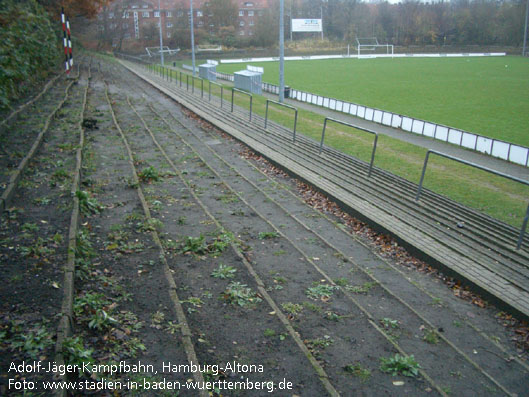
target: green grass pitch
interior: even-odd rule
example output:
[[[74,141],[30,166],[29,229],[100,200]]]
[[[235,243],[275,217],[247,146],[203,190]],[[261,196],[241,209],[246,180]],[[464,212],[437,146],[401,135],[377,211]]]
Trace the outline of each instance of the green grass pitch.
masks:
[[[501,57],[425,58],[412,58],[340,59],[285,62],[285,84],[297,89],[385,110],[446,125],[482,135],[523,145],[529,147],[529,59],[513,56]],[[264,68],[263,81],[278,84],[278,62],[250,63]],[[217,71],[231,73],[246,68],[246,64],[220,64]]]

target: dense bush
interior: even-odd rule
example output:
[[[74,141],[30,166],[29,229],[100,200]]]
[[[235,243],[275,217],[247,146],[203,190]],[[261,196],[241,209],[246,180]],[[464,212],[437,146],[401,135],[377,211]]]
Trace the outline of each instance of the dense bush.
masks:
[[[3,0],[0,9],[0,109],[8,108],[11,102],[24,93],[30,86],[46,77],[52,66],[57,64],[60,55],[59,40],[44,9],[34,0]]]

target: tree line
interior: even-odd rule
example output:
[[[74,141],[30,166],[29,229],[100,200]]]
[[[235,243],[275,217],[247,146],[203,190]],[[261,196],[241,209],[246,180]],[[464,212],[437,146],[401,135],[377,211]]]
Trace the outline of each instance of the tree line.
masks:
[[[382,1],[368,3],[360,0],[285,0],[285,37],[290,38],[290,18],[323,18],[324,36],[330,40],[356,44],[356,38],[375,37],[381,42],[402,46],[451,45],[522,46],[527,0],[460,0],[427,2],[415,0],[405,0],[397,5]],[[261,11],[253,29],[252,37],[238,35],[238,7],[235,0],[209,0],[203,10],[203,24],[195,27],[195,39],[198,44],[220,44],[231,47],[269,47],[277,45],[279,22],[279,0],[270,0],[268,8]],[[163,41],[171,47],[190,48],[190,27],[187,12],[188,2],[175,2],[175,14],[182,16],[176,19],[171,31],[171,37]],[[100,42],[108,44],[119,42],[120,49],[126,30],[118,23],[114,30],[109,28],[108,18],[103,17],[99,22]],[[156,45],[158,30],[154,22],[137,44],[138,48],[148,45]],[[103,9],[120,16],[128,6],[129,0],[121,0],[102,5]],[[321,34],[293,33],[293,40],[304,39],[313,35],[315,39]],[[178,9],[187,11],[178,13]]]

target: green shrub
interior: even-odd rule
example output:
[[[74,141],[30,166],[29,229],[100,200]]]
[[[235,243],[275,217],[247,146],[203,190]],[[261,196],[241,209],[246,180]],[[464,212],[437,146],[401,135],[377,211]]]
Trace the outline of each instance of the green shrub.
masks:
[[[60,41],[54,31],[48,15],[44,9],[34,0],[3,0],[0,9],[0,109],[5,109],[9,107],[11,102],[19,97],[36,82],[46,77],[51,67],[56,64],[61,53],[59,47]],[[56,21],[57,26],[60,26],[60,21]]]

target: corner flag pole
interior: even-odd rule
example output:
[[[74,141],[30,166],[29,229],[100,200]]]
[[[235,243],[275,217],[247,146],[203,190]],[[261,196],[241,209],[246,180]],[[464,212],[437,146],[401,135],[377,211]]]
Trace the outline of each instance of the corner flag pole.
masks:
[[[63,43],[65,58],[65,69],[67,74],[69,74],[70,70],[70,66],[68,54],[68,44],[66,28],[66,18],[64,12],[64,8],[62,8],[61,11],[61,18],[63,33]]]

